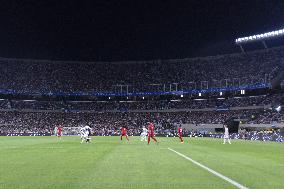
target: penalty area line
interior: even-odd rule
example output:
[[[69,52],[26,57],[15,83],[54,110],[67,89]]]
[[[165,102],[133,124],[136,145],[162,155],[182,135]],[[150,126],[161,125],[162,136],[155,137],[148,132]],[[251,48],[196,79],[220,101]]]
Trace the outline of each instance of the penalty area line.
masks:
[[[194,164],[204,169],[218,177],[219,177],[233,185],[240,189],[250,189],[233,180],[213,170],[192,159],[170,148],[167,149],[169,150],[188,160],[192,162]]]

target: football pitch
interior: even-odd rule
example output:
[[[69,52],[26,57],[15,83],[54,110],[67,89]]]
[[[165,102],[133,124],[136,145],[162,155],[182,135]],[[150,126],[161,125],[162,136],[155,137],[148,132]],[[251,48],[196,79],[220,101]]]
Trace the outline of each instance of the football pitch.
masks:
[[[129,188],[138,189],[142,188],[155,189],[188,189],[192,188],[203,189],[230,189],[243,187],[253,189],[279,189],[284,188],[284,143],[252,141],[233,140],[231,145],[223,145],[221,139],[201,138],[185,138],[185,144],[180,144],[178,138],[158,138],[161,144],[157,145],[153,142],[149,145],[145,142],[141,142],[138,137],[130,137],[130,142],[120,141],[119,137],[93,137],[91,144],[80,143],[80,137],[63,137],[61,141],[54,137],[0,137],[0,189],[32,188],[73,189],[94,189],[98,188],[107,189],[125,189]],[[241,186],[232,185],[233,181]]]

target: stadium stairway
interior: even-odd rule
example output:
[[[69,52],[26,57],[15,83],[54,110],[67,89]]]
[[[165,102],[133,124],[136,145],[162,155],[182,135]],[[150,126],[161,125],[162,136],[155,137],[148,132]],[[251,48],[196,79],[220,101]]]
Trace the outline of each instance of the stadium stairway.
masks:
[[[282,71],[272,80],[271,85],[273,90],[274,89],[280,87],[281,82],[284,80],[284,71]]]

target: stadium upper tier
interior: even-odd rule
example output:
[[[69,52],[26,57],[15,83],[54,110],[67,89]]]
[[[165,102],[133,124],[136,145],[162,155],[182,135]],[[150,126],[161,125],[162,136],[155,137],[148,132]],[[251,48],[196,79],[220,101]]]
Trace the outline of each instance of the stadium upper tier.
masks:
[[[272,49],[252,52],[245,54],[235,54],[201,58],[151,61],[123,62],[66,62],[35,60],[9,59],[0,58],[0,81],[0,91],[11,91],[17,93],[24,93],[33,94],[35,93],[48,94],[59,92],[69,93],[76,92],[118,93],[173,91],[183,91],[196,89],[219,88],[269,83],[271,79],[275,77],[281,68],[283,68],[284,54],[284,47]]]

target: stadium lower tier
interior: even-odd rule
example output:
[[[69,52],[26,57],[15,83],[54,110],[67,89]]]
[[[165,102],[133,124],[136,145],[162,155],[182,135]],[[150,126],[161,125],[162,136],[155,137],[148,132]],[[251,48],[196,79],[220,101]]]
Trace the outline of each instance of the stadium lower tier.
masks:
[[[59,126],[59,125],[63,127],[63,134],[72,132],[67,128],[79,128],[86,125],[90,126],[94,135],[104,136],[113,135],[119,135],[121,127],[128,127],[128,135],[140,135],[143,126],[147,126],[149,121],[154,122],[157,135],[170,135],[176,133],[177,125],[182,125],[184,128],[184,134],[189,135],[193,133],[200,133],[205,134],[222,132],[222,125],[229,120],[233,119],[239,122],[241,129],[247,131],[259,130],[272,129],[277,130],[283,126],[283,115],[281,111],[279,112],[268,110],[258,109],[260,110],[246,110],[226,111],[174,112],[154,112],[150,113],[144,112],[114,112],[92,113],[80,112],[82,113],[62,112],[20,112],[16,111],[0,112],[0,135],[14,134],[17,133],[23,134],[28,133],[32,134],[45,133],[53,133],[55,127]],[[211,129],[203,129],[203,125],[209,125]],[[253,129],[244,127],[246,125],[253,125]],[[214,129],[214,125],[218,125],[219,129]],[[257,128],[259,124],[263,128]]]
[[[230,138],[233,139],[253,140],[268,141],[284,142],[284,133],[277,132],[269,133],[259,132],[253,131],[255,132],[246,132],[241,134],[237,133],[234,133],[230,135]],[[209,134],[211,135],[206,135],[213,138],[223,138],[223,134]]]

